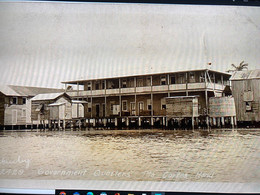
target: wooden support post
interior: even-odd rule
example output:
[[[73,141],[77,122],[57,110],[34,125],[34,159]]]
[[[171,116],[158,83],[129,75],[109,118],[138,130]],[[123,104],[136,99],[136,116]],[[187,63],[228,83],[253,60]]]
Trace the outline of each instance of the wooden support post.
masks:
[[[71,120],[71,131],[73,131],[73,125],[74,127],[73,123],[73,120]]]
[[[217,117],[219,118],[215,118],[217,119],[217,127],[219,127],[220,129],[221,125],[221,118]]]
[[[221,117],[221,122],[222,126],[225,126],[225,122],[224,117]]]
[[[60,122],[60,118],[58,121],[58,129],[60,130],[61,129]]]
[[[81,129],[81,124],[82,126],[81,121],[82,120],[78,120],[79,128],[80,131]]]
[[[165,118],[167,117],[163,117],[162,120],[162,125],[165,126]]]
[[[194,130],[194,117],[192,117],[192,130]]]
[[[234,123],[235,127],[237,127],[237,123],[236,116],[232,117],[234,118]]]
[[[142,120],[141,122],[141,117],[138,117],[138,126],[141,127],[142,123],[141,124]]]
[[[233,129],[234,127],[234,120],[233,116],[229,117],[231,118],[231,123]]]
[[[93,127],[96,127],[96,119],[94,117],[93,122]]]
[[[188,96],[188,73],[186,71],[185,76],[186,89],[186,96]]]
[[[168,120],[166,116],[165,119],[165,126],[168,127]]]
[[[213,117],[213,125],[216,126],[216,117]]]
[[[126,120],[126,126],[129,127],[129,117],[127,117]]]
[[[155,118],[151,117],[151,126],[154,126],[154,119]]]
[[[115,118],[115,127],[119,126],[118,125],[118,118]]]
[[[210,117],[206,116],[206,123],[208,129],[209,127],[209,118]]]
[[[66,120],[64,118],[63,123],[63,129],[65,132],[66,126]]]
[[[135,116],[137,116],[137,99],[136,88],[137,86],[136,77],[134,77],[134,82],[135,96]]]

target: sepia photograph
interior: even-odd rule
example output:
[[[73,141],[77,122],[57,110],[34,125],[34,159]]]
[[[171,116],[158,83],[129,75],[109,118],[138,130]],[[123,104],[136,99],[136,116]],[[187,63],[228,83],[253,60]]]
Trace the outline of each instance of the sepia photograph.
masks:
[[[80,188],[87,182],[89,188],[127,188],[127,182],[135,182],[136,186],[146,186],[145,189],[202,191],[202,186],[210,186],[204,191],[223,192],[260,192],[260,35],[260,7],[254,6],[164,4],[38,1],[1,1],[0,6],[0,173],[0,188],[60,189],[67,187],[66,182],[70,181]],[[106,182],[115,182],[112,186]]]

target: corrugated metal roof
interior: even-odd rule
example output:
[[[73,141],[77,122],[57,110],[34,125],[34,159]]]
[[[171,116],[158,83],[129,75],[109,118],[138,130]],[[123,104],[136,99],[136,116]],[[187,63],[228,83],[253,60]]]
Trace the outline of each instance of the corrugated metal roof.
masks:
[[[256,69],[256,70],[239,71],[233,73],[233,74],[230,80],[241,80],[256,79],[260,79],[260,69]]]
[[[1,91],[4,95],[9,96],[23,96],[19,94],[11,88],[9,86],[5,85],[0,85],[0,93]]]
[[[35,101],[38,100],[51,100],[55,99],[60,96],[64,94],[65,93],[47,93],[45,94],[39,94],[32,98],[31,100]]]
[[[79,100],[72,100],[72,103],[79,104],[84,104],[89,103],[87,101]]]
[[[109,77],[107,76],[96,76],[90,77],[86,79],[81,79],[68,81],[64,81],[61,83],[73,84],[77,84],[77,81],[80,85],[80,83],[93,80],[97,80],[112,79],[125,78],[130,77],[147,76],[157,75],[166,74],[182,73],[187,72],[199,71],[203,71],[207,70],[211,72],[214,72],[231,76],[231,74],[229,73],[215,70],[207,69],[203,69],[197,68],[199,69],[183,70],[179,71],[165,72],[151,72],[144,74],[145,73],[141,74],[122,74],[119,72],[114,75]]]
[[[1,92],[7,96],[34,96],[38,94],[47,93],[63,92],[65,90],[61,89],[50,88],[32,87],[25,86],[7,85],[0,85],[0,92]]]
[[[54,103],[47,105],[50,106],[59,106],[67,103],[63,102],[59,102],[61,103]]]

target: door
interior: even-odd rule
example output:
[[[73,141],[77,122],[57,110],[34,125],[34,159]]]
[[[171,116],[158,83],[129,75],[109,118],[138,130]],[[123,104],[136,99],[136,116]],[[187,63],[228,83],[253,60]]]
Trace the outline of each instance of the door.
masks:
[[[96,104],[96,117],[99,117],[100,107],[100,105],[98,104]]]
[[[106,109],[105,108],[105,104],[102,104],[102,111],[103,117],[105,117]]]
[[[131,115],[135,115],[135,102],[131,102],[130,105],[130,109]]]
[[[17,123],[17,110],[12,110],[12,125],[16,125]]]
[[[139,115],[143,112],[144,108],[144,103],[143,102],[139,102],[138,105],[139,111]]]

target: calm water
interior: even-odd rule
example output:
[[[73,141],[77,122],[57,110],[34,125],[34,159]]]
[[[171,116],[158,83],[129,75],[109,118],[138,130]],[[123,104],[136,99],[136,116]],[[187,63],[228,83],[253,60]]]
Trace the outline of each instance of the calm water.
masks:
[[[102,130],[98,131],[34,132],[0,132],[0,178],[46,179],[77,179],[100,180],[126,180],[159,181],[194,181],[227,182],[260,182],[260,131],[248,130],[226,131],[220,130],[208,132],[209,131],[177,131],[155,130],[129,130],[115,131]]]

